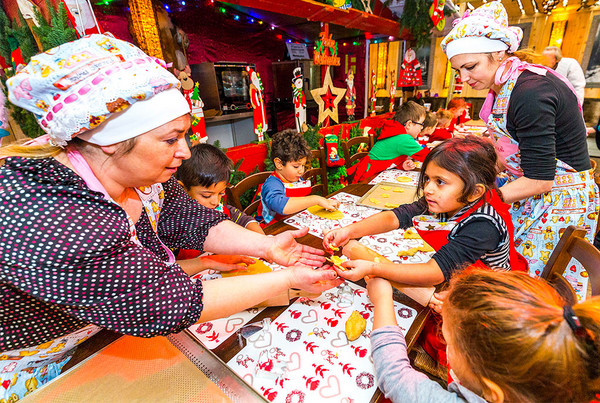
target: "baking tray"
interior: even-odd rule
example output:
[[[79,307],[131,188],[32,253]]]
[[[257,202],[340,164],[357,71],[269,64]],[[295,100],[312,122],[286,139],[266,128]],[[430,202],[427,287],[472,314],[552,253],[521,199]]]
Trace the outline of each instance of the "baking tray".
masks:
[[[380,182],[372,187],[357,203],[359,205],[382,210],[390,210],[394,208],[390,206],[386,207],[386,204],[395,205],[409,204],[418,199],[416,194],[417,188],[415,185],[389,182]],[[404,192],[393,191],[400,188]],[[389,197],[383,197],[382,194],[387,194]]]

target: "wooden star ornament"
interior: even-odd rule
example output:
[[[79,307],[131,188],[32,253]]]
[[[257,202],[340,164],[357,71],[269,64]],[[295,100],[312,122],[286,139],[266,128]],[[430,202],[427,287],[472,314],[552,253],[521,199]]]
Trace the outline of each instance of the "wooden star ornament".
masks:
[[[318,123],[323,123],[328,117],[337,123],[339,122],[338,111],[338,105],[345,96],[346,88],[338,88],[333,86],[329,67],[327,67],[323,87],[316,89],[310,91],[315,101],[319,105]]]

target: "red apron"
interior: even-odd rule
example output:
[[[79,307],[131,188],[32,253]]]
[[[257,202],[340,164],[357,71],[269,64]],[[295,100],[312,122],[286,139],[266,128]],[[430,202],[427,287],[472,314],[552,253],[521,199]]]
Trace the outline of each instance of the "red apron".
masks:
[[[417,216],[412,219],[415,228],[424,241],[437,251],[444,245],[448,243],[448,237],[452,229],[461,221],[473,213],[485,203],[491,205],[505,222],[509,236],[509,254],[512,271],[528,271],[528,264],[525,258],[516,251],[514,244],[514,228],[509,211],[510,206],[502,201],[495,190],[491,190],[483,198],[455,220],[443,223],[428,219],[429,216]],[[441,332],[441,316],[433,312],[428,319],[419,338],[419,343],[429,355],[442,365],[447,366],[446,345]],[[480,268],[490,269],[479,259],[465,270]]]
[[[271,174],[278,178],[284,185],[286,197],[305,197],[311,194],[311,180],[302,180],[291,183],[286,181],[276,173]],[[257,212],[257,220],[261,224],[261,228],[273,222],[281,220],[287,217],[287,215],[283,215],[276,213],[272,219],[267,222],[264,221],[263,207],[263,203],[261,202],[258,207]],[[262,189],[262,183],[258,188],[253,200],[260,196]]]

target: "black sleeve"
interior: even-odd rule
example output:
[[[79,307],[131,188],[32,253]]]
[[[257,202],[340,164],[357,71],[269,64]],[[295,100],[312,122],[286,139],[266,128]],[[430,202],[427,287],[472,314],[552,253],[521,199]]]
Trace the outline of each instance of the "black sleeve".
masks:
[[[413,226],[412,219],[415,216],[426,213],[428,211],[427,204],[424,198],[422,198],[410,204],[405,204],[398,207],[392,210],[396,216],[400,224],[398,228],[405,229]]]
[[[474,218],[459,229],[453,239],[452,239],[432,256],[438,264],[447,282],[457,270],[460,270],[475,262],[488,252],[497,248],[501,240],[501,235],[498,230],[492,222],[484,218]]]
[[[225,205],[224,208],[228,209],[230,213],[230,220],[239,225],[245,228],[249,223],[253,222],[257,222],[253,217],[247,214],[233,206],[229,205]]]
[[[557,157],[578,171],[589,169],[590,165],[586,142],[585,125],[578,107],[575,94],[561,81],[550,73],[545,76],[538,75],[527,71],[521,74],[510,97],[507,118],[507,130],[519,144],[522,169],[526,178],[541,180],[554,180]]]

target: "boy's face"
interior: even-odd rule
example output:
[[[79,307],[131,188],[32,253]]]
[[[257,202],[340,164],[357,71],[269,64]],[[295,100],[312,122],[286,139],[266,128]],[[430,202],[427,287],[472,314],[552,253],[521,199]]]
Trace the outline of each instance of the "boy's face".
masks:
[[[215,209],[219,204],[221,200],[225,193],[225,189],[227,185],[227,181],[222,181],[212,185],[208,187],[200,186],[193,186],[187,191],[188,195],[197,201],[202,205],[206,207],[211,209]]]
[[[425,115],[424,114],[420,116],[418,121],[414,121],[410,120],[405,123],[405,128],[408,134],[412,136],[414,138],[418,137],[418,136],[423,128],[423,123],[425,119]]]
[[[297,161],[289,161],[284,165],[279,158],[275,158],[274,160],[276,171],[280,176],[288,182],[295,182],[300,180],[305,171],[305,166],[307,158],[304,157]]]

